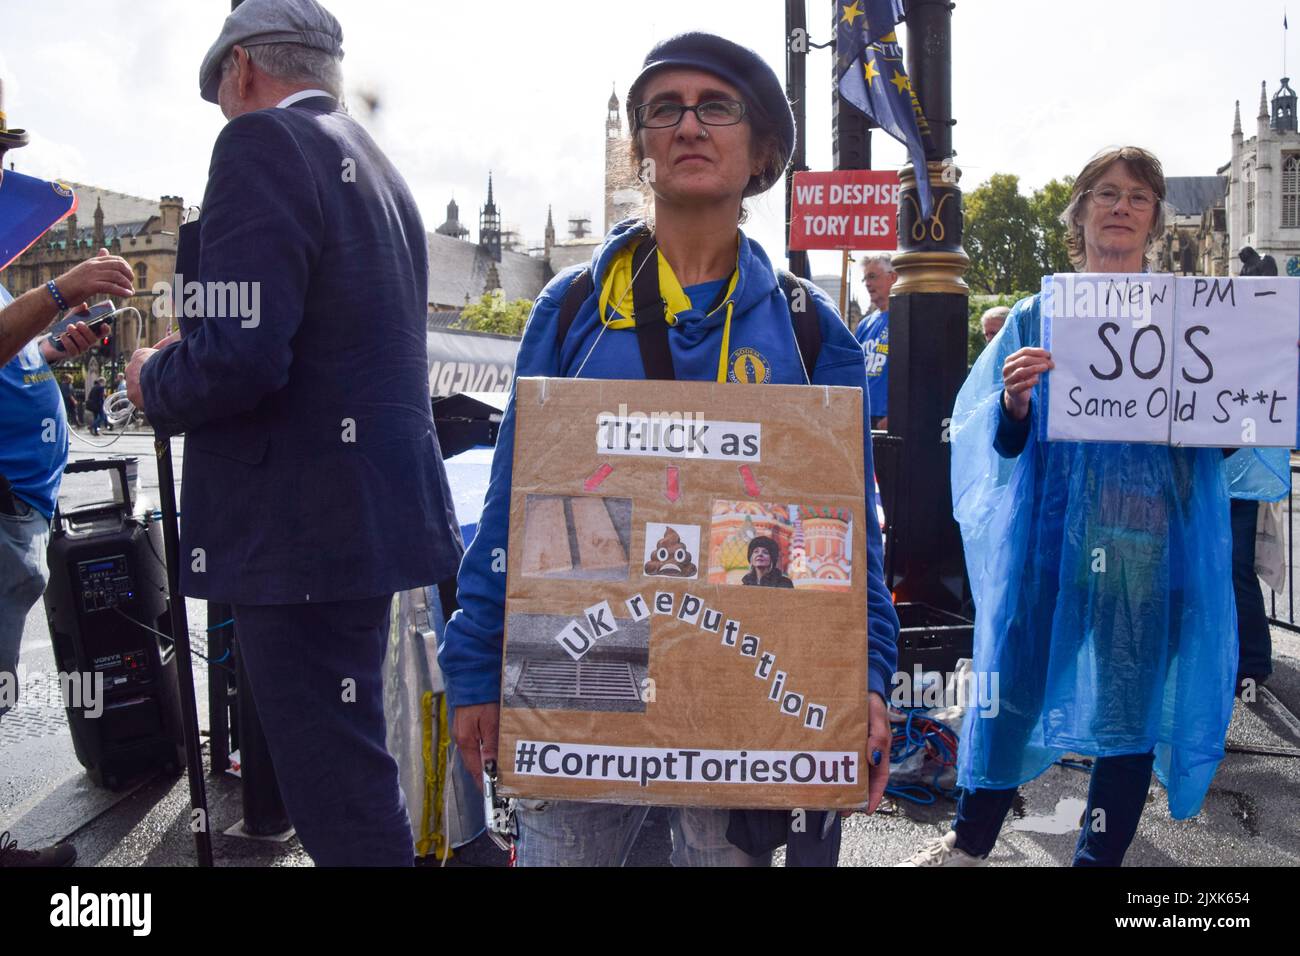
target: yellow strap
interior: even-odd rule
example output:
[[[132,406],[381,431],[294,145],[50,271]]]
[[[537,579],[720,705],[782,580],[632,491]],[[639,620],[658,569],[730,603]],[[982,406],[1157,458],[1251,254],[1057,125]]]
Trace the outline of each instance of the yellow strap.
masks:
[[[447,781],[449,734],[447,723],[447,707],[445,695],[436,695],[439,702],[437,721],[438,728],[436,758],[434,754],[433,711],[434,694],[429,690],[421,695],[422,752],[424,768],[424,802],[421,815],[420,837],[416,844],[418,856],[428,856],[431,850],[438,861],[454,856],[449,843],[448,822],[443,817],[443,805]]]
[[[423,779],[423,802],[420,824],[420,835],[415,844],[418,856],[426,856],[436,840],[436,834],[432,826],[431,815],[437,802],[438,781],[432,753],[433,739],[432,692],[425,691],[421,697],[421,719]]]
[[[602,322],[612,330],[634,328],[632,281],[633,277],[632,262],[634,252],[639,243],[630,243],[615,253],[602,278],[598,309]],[[670,327],[676,324],[678,314],[690,310],[693,306],[667,260],[660,251],[656,250],[660,292],[665,304],[665,320]],[[739,274],[738,263],[731,276],[726,292],[725,304],[730,301],[738,282]],[[723,307],[720,303],[709,315]],[[617,317],[609,318],[611,310]]]

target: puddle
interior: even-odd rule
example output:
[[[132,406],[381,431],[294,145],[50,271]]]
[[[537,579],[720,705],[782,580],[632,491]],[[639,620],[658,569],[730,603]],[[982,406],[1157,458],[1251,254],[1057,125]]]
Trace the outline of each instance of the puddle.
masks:
[[[1071,797],[1059,799],[1053,814],[1049,816],[1022,816],[1009,822],[1009,827],[1014,830],[1056,835],[1077,832],[1081,825],[1081,820],[1086,808],[1086,800]]]

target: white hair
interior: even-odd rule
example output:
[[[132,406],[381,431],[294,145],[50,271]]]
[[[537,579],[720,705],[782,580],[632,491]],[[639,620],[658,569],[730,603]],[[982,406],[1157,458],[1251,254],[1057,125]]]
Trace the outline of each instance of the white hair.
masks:
[[[325,90],[337,99],[342,99],[343,85],[340,59],[326,51],[294,43],[272,43],[256,45],[244,48],[248,54],[250,61],[267,74],[278,79],[289,81],[309,82],[314,87]],[[228,62],[233,60],[233,50],[227,56]]]
[[[892,256],[888,253],[875,253],[867,256],[861,260],[861,264],[864,270],[873,263],[881,263],[889,273],[896,273],[892,263]]]

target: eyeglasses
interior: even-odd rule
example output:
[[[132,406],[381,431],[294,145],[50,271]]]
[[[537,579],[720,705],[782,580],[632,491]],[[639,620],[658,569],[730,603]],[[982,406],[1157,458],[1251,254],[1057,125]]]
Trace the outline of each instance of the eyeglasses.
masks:
[[[1142,189],[1126,190],[1108,186],[1086,191],[1084,195],[1091,194],[1094,202],[1101,207],[1108,208],[1116,206],[1123,197],[1127,194],[1131,208],[1137,211],[1146,211],[1152,208],[1156,201],[1155,197],[1148,191]]]
[[[745,104],[734,100],[710,100],[691,106],[669,101],[662,101],[638,106],[634,113],[639,126],[645,128],[668,128],[677,126],[687,112],[693,113],[701,124],[712,126],[727,126],[739,124],[746,114]]]

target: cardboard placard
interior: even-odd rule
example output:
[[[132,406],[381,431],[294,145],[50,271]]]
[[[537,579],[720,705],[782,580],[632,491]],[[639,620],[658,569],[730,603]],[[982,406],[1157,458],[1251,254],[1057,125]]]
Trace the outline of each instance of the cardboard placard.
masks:
[[[515,446],[509,541],[499,760],[502,793],[528,797],[717,807],[850,808],[866,801],[867,673],[865,503],[861,390],[838,387],[524,378],[517,381]]]
[[[1133,442],[1214,447],[1292,447],[1296,437],[1297,337],[1300,333],[1300,283],[1290,278],[1177,277],[1153,274],[1061,274],[1043,278],[1042,345],[1051,352],[1056,367],[1045,378],[1047,398],[1045,437],[1050,440]]]

